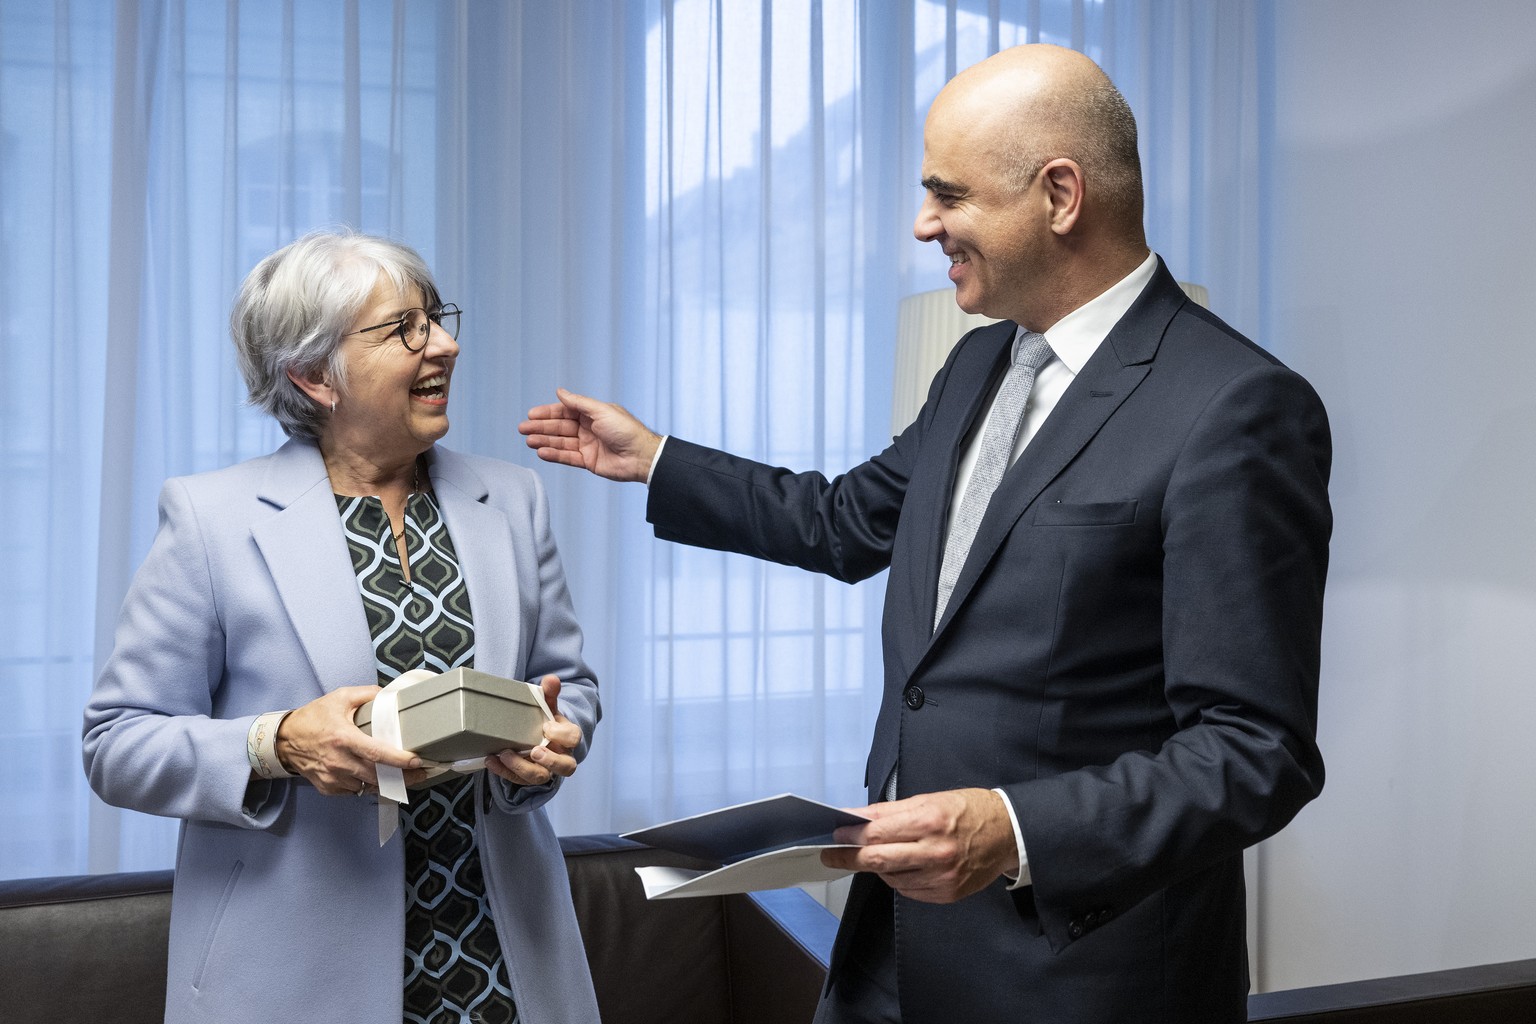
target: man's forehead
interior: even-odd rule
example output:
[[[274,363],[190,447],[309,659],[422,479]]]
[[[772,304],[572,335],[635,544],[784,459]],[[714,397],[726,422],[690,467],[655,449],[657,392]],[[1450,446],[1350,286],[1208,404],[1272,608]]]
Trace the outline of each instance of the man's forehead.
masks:
[[[925,188],[933,189],[939,186],[957,186],[967,175],[965,168],[972,162],[964,141],[956,137],[956,132],[930,118],[924,134],[924,144],[921,171],[921,182]]]
[[[1003,141],[998,135],[961,130],[926,134],[919,182],[928,191],[963,195],[985,187],[1002,173],[1006,165]]]
[[[994,111],[979,111],[967,105],[936,103],[925,124],[921,178],[935,177],[953,183],[963,183],[996,167],[1017,134],[1001,125]]]

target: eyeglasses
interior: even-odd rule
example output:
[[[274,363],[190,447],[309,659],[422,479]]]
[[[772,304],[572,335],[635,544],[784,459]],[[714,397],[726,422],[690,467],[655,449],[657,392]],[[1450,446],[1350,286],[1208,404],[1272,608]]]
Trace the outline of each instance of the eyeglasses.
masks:
[[[462,310],[456,304],[448,303],[430,312],[421,308],[413,308],[406,311],[401,318],[351,332],[347,336],[389,328],[409,352],[420,352],[425,346],[429,338],[432,323],[440,326],[456,341],[459,330]]]

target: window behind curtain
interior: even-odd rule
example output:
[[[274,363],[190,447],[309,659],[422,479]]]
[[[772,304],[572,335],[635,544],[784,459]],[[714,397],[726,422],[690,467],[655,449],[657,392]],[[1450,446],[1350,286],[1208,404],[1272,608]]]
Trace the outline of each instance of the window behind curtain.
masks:
[[[83,866],[84,803],[79,750],[79,712],[92,670],[92,628],[106,330],[107,210],[110,152],[112,32],[109,6],[58,25],[52,5],[5,2],[0,8],[0,303],[0,361],[5,367],[0,417],[0,503],[6,522],[0,533],[0,561],[8,581],[0,591],[0,768],[0,871],[7,875],[47,874],[62,866]]]
[[[240,279],[261,256],[309,229],[344,223],[409,239],[430,257],[434,222],[437,17],[432,5],[404,4],[30,3],[0,2],[0,277],[5,400],[0,413],[0,468],[8,526],[0,534],[0,559],[11,582],[0,595],[6,640],[0,646],[0,817],[0,875],[167,866],[174,854],[175,823],[103,809],[89,794],[80,766],[80,712],[109,639],[122,589],[154,536],[156,492],[165,476],[205,470],[269,451],[283,440],[277,425],[247,408],[227,332],[228,309]]]
[[[647,410],[658,429],[778,465],[836,473],[857,463],[889,439],[867,436],[866,354],[867,210],[860,6],[805,1],[764,4],[683,0],[656,6],[645,40],[645,347],[656,354],[647,369]],[[614,819],[626,827],[784,791],[861,803],[863,764],[880,670],[877,651],[879,583],[853,587],[793,568],[645,540],[644,664],[616,684],[646,686],[639,712],[607,735],[615,747]]]
[[[912,239],[909,226],[918,206],[922,120],[929,102],[954,69],[1033,36],[1020,19],[1039,4],[917,2],[907,5],[776,0],[772,3],[676,0],[652,5],[646,44],[645,325],[655,358],[638,393],[656,428],[769,463],[833,476],[863,461],[889,443],[888,397],[900,279],[908,276],[916,290],[946,286],[943,254]],[[636,538],[645,545],[645,669],[619,681],[646,685],[641,710],[608,736],[618,747],[613,816],[621,828],[788,790],[843,803],[863,803],[863,767],[883,677],[879,632],[884,576],[852,587],[802,570]],[[1072,4],[1051,7],[1070,24]]]
[[[0,0],[0,353],[7,368],[0,418],[0,557],[8,584],[0,590],[0,876],[166,866],[174,854],[175,824],[106,808],[89,795],[79,764],[79,716],[127,582],[152,540],[160,482],[272,450],[282,439],[276,425],[245,408],[225,323],[236,286],[257,258],[311,228],[345,223],[400,238],[422,250],[446,291],[467,310],[450,445],[535,465],[550,494],[556,534],[603,691],[605,714],[591,757],[550,808],[561,831],[618,830],[786,789],[855,804],[880,684],[880,579],[852,587],[797,570],[655,541],[643,520],[643,492],[533,462],[515,434],[516,419],[562,384],[622,401],[656,428],[778,464],[837,474],[887,443],[897,304],[903,294],[946,286],[944,258],[912,238],[925,108],[948,75],[999,47],[1036,39],[1075,46],[1104,62],[1141,121],[1152,241],[1178,275],[1209,284],[1216,311],[1251,331],[1256,307],[1254,15],[1248,5],[1057,0],[617,0],[576,4],[440,4],[411,0],[233,3]]]

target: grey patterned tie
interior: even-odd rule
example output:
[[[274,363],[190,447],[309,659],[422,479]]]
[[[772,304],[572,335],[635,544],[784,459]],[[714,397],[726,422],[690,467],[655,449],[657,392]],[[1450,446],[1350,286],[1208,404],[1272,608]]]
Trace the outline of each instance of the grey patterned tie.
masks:
[[[978,456],[965,493],[957,510],[946,542],[940,569],[934,627],[941,619],[987,507],[1007,468],[1021,427],[1026,406],[1038,369],[1050,359],[1053,353],[1043,335],[1027,331],[1018,344],[1017,356],[1000,387],[982,437]]]

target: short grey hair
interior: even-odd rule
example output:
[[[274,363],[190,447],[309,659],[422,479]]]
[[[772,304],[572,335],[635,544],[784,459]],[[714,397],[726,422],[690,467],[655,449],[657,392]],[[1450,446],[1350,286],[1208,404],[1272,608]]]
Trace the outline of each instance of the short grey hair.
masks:
[[[1048,161],[1062,156],[1077,161],[1108,215],[1126,225],[1141,225],[1143,213],[1143,185],[1135,116],[1123,95],[1101,71],[1087,87],[1060,91],[1034,111],[1035,122],[1017,125],[1007,172],[1016,190],[1026,190]]]
[[[345,390],[345,369],[339,346],[376,287],[381,272],[402,292],[418,288],[428,309],[440,304],[439,292],[425,262],[412,248],[392,240],[344,229],[314,231],[264,258],[245,278],[231,313],[231,332],[251,404],[271,414],[289,436],[318,438],[329,413],[289,379],[288,372],[305,377],[323,368],[338,390]]]

